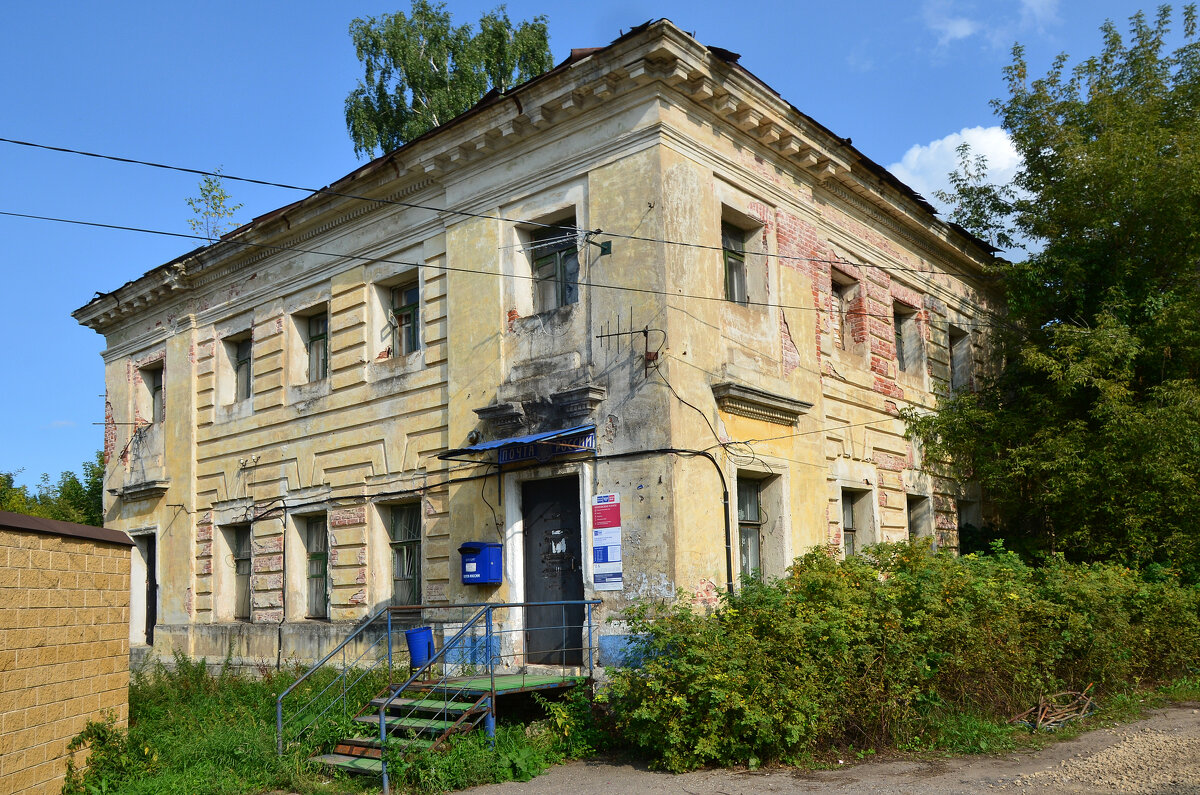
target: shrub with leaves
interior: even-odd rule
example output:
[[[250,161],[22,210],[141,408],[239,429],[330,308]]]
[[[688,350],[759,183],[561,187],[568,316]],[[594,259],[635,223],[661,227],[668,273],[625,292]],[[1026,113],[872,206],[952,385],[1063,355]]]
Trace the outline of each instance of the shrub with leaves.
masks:
[[[755,766],[768,761],[794,762],[837,749],[938,747],[962,751],[983,751],[1003,746],[1001,723],[1045,693],[1094,685],[1102,694],[1181,675],[1200,663],[1200,589],[1183,586],[1169,573],[1149,578],[1118,565],[1072,565],[1057,558],[1037,569],[999,547],[991,555],[933,556],[924,545],[881,545],[841,563],[817,552],[798,559],[785,578],[771,584],[748,579],[710,615],[693,612],[683,598],[671,606],[640,604],[627,615],[643,666],[614,671],[607,695],[620,737],[667,770],[686,771],[707,764]]]

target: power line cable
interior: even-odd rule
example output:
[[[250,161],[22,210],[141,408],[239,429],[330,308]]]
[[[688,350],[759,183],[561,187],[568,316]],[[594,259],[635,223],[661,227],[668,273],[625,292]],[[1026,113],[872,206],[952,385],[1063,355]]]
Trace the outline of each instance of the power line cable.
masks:
[[[257,185],[331,196],[488,220],[495,220],[545,228],[574,228],[581,234],[589,232],[615,238],[716,251],[725,251],[721,246],[664,239],[599,230],[587,230],[577,227],[567,227],[560,223],[549,223],[433,206],[377,197],[371,197],[324,188],[315,188],[151,161],[92,152],[84,150],[0,137],[0,142],[43,150],[203,176],[208,176]],[[822,257],[805,257],[766,252],[746,252],[751,254],[784,261],[807,262],[835,265],[852,265],[856,267],[870,267],[893,272],[935,275],[938,271],[917,269],[894,265],[880,265],[873,263],[855,263]],[[961,276],[985,283],[999,279],[999,275],[980,275],[963,272]]]
[[[300,253],[326,257],[421,268],[429,268],[445,272],[452,272],[520,279],[528,281],[537,280],[533,275],[511,274],[447,265],[432,265],[422,262],[406,261],[372,256],[333,252],[276,244],[269,244],[233,239],[222,241],[227,244],[278,252]],[[209,241],[204,235],[175,232],[124,225],[0,210],[0,216],[140,233],[194,240]],[[674,292],[649,288],[601,283],[588,280],[576,283],[581,287],[621,291],[683,299],[730,303],[724,296],[713,296]],[[809,307],[747,300],[738,306],[772,308],[823,313],[829,311],[819,307]],[[952,322],[942,321],[955,327],[998,328],[1011,328],[1003,324],[969,321]],[[892,320],[893,315],[847,310],[843,315]],[[927,317],[926,322],[933,323],[933,319]]]

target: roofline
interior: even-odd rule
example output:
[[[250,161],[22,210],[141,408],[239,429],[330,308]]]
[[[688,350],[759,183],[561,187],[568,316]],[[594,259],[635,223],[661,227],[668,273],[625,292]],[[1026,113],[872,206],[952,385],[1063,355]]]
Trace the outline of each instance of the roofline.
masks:
[[[32,516],[6,511],[0,511],[0,530],[11,530],[84,539],[105,543],[133,547],[134,541],[122,531],[64,521]]]
[[[119,305],[122,300],[115,294],[158,275],[162,283],[151,288],[156,297],[183,288],[182,282],[187,272],[186,263],[208,253],[218,256],[222,249],[237,245],[236,240],[318,196],[340,192],[347,186],[391,164],[414,147],[462,125],[487,110],[509,100],[515,102],[520,114],[521,102],[518,95],[565,72],[577,63],[603,55],[623,43],[657,26],[663,27],[668,35],[675,34],[707,52],[765,92],[773,96],[800,119],[844,149],[851,160],[926,213],[935,221],[989,256],[1000,250],[958,225],[938,217],[936,209],[922,196],[886,169],[854,147],[850,138],[840,136],[793,105],[767,83],[739,63],[740,55],[716,46],[705,45],[666,18],[658,18],[633,27],[603,47],[572,49],[568,57],[548,71],[514,87],[507,92],[490,91],[469,109],[443,124],[362,165],[326,186],[304,197],[263,214],[222,236],[217,242],[194,249],[148,271],[111,292],[100,292],[88,303],[71,313],[79,323],[90,325],[89,317],[100,313],[97,303],[110,298]]]

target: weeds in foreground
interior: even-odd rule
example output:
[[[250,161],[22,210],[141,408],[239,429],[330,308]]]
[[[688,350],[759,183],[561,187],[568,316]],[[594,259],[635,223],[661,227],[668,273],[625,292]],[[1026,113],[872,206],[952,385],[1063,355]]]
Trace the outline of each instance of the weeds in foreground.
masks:
[[[330,778],[326,771],[308,760],[312,746],[289,748],[283,757],[276,755],[274,698],[296,678],[298,671],[267,671],[263,677],[255,678],[234,673],[226,664],[217,675],[210,675],[205,660],[192,660],[177,653],[171,668],[157,661],[134,673],[130,682],[129,729],[117,726],[113,717],[91,722],[72,742],[71,750],[90,749],[86,766],[70,765],[63,795],[93,795],[97,793],[120,793],[124,795],[155,795],[166,792],[184,792],[199,795],[231,795],[277,789],[302,792],[353,793],[375,788],[372,782],[341,777]]]

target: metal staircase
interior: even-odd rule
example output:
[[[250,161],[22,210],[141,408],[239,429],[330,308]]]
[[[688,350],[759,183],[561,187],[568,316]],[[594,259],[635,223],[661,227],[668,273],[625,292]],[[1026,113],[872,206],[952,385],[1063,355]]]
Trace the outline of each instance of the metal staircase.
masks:
[[[277,747],[281,754],[286,743],[301,742],[326,722],[342,717],[341,724],[359,728],[334,742],[332,751],[312,757],[316,760],[352,772],[382,776],[385,794],[389,791],[386,756],[407,756],[441,748],[452,736],[481,727],[494,738],[497,699],[518,693],[567,689],[591,680],[594,668],[592,609],[599,601],[578,602],[491,604],[386,608],[369,619],[320,662],[313,666],[277,699]],[[410,666],[405,643],[394,643],[393,636],[417,623],[432,627],[443,642],[422,665]],[[285,717],[284,700],[300,691],[304,682],[340,656],[341,672],[306,702],[293,704]],[[355,691],[372,673],[386,671],[391,682],[370,699]],[[527,625],[531,607],[542,617],[548,609],[558,608],[563,617],[561,626]],[[569,625],[568,615],[585,607],[586,625]],[[544,644],[547,637],[557,638],[552,649],[531,649],[530,642]],[[363,649],[350,661],[346,649],[353,647]],[[394,673],[412,672],[398,683]],[[351,708],[358,711],[347,721]]]

